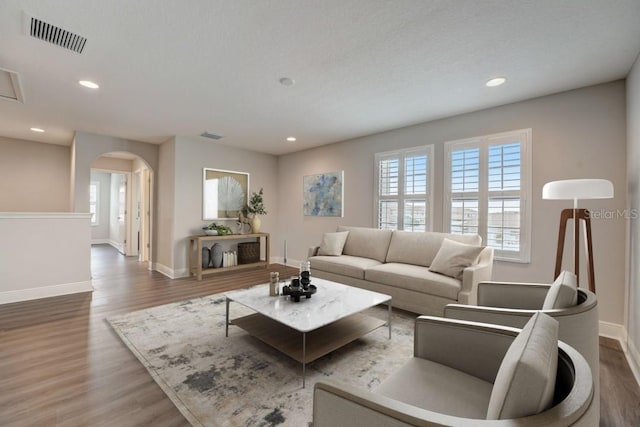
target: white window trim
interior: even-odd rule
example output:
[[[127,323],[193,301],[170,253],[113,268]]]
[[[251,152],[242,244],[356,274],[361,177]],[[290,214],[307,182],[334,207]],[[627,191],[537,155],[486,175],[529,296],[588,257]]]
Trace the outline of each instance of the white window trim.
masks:
[[[517,254],[507,251],[495,250],[495,260],[523,263],[529,263],[531,251],[531,233],[532,163],[532,129],[528,128],[471,138],[446,142],[444,145],[445,151],[443,206],[443,230],[450,232],[451,206],[451,150],[480,147],[480,182],[478,195],[479,211],[479,233],[486,245],[487,238],[487,220],[486,216],[489,191],[487,183],[488,178],[487,165],[487,146],[518,138],[521,142],[521,174],[520,191],[521,209],[520,216],[521,220],[520,229],[520,250]]]
[[[379,161],[388,158],[399,157],[401,161],[399,163],[399,176],[400,178],[399,189],[403,189],[404,179],[404,159],[406,155],[410,155],[414,153],[422,153],[426,154],[428,158],[427,165],[427,192],[425,199],[428,206],[427,212],[428,218],[425,222],[425,231],[433,231],[433,215],[434,210],[433,201],[434,200],[433,193],[435,176],[434,169],[434,145],[430,145],[418,146],[405,149],[376,153],[374,163],[374,211],[376,218],[376,227],[380,228],[379,219],[379,202],[381,199],[379,190]],[[404,194],[399,194],[397,197],[393,196],[388,198],[397,199],[399,204],[399,212],[404,212],[404,202],[405,198]],[[398,223],[398,229],[402,230],[404,218],[404,214],[399,214]]]
[[[100,217],[99,213],[100,209],[100,182],[98,181],[90,181],[90,186],[95,184],[96,190],[96,212],[95,216],[96,220],[94,222],[90,222],[92,226],[99,226],[100,224]]]

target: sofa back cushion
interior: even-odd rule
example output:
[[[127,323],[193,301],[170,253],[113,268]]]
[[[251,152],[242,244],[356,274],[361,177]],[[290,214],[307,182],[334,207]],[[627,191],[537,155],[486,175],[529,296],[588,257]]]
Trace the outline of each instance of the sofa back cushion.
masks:
[[[536,312],[527,323],[508,349],[497,373],[489,403],[487,415],[487,420],[519,418],[537,414],[549,408],[552,404],[557,373],[558,351],[558,333],[559,325],[556,320],[541,312]]]
[[[445,238],[466,244],[479,246],[482,240],[480,236],[476,235],[462,235],[446,233],[432,232],[422,232],[394,231],[392,236],[387,255],[386,262],[404,263],[423,266],[427,267],[431,265]]]
[[[371,228],[340,226],[337,231],[348,231],[349,233],[342,252],[342,254],[373,259],[383,263],[386,258],[392,234],[392,230],[383,230]]]

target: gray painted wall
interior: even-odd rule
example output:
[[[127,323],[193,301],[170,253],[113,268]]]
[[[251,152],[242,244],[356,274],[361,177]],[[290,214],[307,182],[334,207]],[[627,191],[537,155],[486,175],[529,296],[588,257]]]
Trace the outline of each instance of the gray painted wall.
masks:
[[[69,212],[69,191],[70,152],[69,147],[22,140],[0,137],[0,212]]]
[[[627,165],[628,189],[628,204],[631,212],[640,212],[640,57],[635,63],[627,79],[627,134],[628,142]],[[628,312],[627,321],[629,352],[634,358],[636,367],[640,368],[640,228],[639,219],[629,221],[629,250],[628,254],[629,266]]]
[[[279,157],[277,184],[280,210],[278,217],[278,240],[288,239],[288,259],[304,259],[308,247],[319,243],[324,232],[335,230],[338,225],[375,226],[373,199],[374,153],[427,144],[435,144],[434,230],[442,230],[443,170],[443,142],[518,129],[532,128],[533,139],[532,212],[532,239],[531,262],[527,264],[496,262],[494,279],[502,280],[550,282],[553,278],[558,225],[561,210],[573,206],[569,201],[545,201],[541,199],[542,187],[547,181],[576,178],[604,178],[612,181],[616,189],[615,199],[581,202],[579,206],[595,210],[615,211],[626,206],[626,133],[625,82],[617,81],[412,126]],[[625,290],[625,219],[593,220],[596,286],[598,290],[601,320],[622,325]],[[345,191],[344,196],[345,218],[315,218],[302,216],[302,179],[304,175],[344,169]],[[282,255],[279,243],[275,255]]]
[[[172,229],[173,236],[160,236],[158,263],[167,268],[166,272],[177,277],[186,275],[188,263],[188,237],[195,234],[202,234],[202,227],[211,221],[202,221],[202,191],[203,167],[250,173],[250,192],[257,192],[262,187],[264,191],[264,199],[268,214],[262,218],[262,231],[275,233],[278,215],[277,160],[275,156],[228,147],[221,143],[216,143],[184,137],[178,137],[163,144],[160,149],[160,163],[164,177],[159,182],[160,187],[159,220],[163,234],[166,226]],[[215,221],[235,228],[235,220]]]

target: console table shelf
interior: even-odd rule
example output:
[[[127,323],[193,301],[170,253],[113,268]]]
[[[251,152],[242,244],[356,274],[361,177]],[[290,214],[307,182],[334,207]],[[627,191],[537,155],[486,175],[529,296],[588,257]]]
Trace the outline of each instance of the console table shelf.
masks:
[[[208,274],[212,274],[242,270],[258,267],[268,268],[269,262],[269,233],[253,233],[249,234],[213,235],[195,235],[190,237],[189,254],[189,263],[190,275],[196,275],[198,280],[202,280],[202,276]],[[212,241],[239,240],[250,239],[252,238],[259,242],[264,238],[265,244],[265,258],[253,263],[235,265],[235,266],[215,268],[202,268],[202,254],[203,242]]]

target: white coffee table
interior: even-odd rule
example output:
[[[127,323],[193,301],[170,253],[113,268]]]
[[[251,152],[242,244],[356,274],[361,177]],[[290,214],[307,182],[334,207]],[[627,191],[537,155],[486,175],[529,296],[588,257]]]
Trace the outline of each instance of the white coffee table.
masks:
[[[226,337],[231,324],[239,327],[302,364],[303,389],[305,386],[306,364],[311,362],[382,326],[387,325],[391,340],[391,296],[312,277],[312,284],[317,287],[317,292],[309,299],[303,297],[297,303],[285,296],[269,297],[268,284],[225,293],[226,299]],[[229,306],[231,301],[246,306],[257,313],[233,319],[229,319]],[[388,321],[365,315],[362,311],[382,303],[388,304]]]

